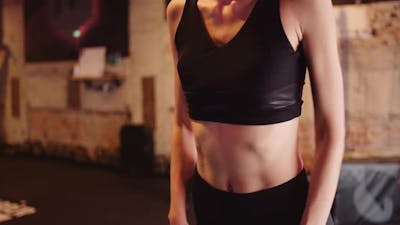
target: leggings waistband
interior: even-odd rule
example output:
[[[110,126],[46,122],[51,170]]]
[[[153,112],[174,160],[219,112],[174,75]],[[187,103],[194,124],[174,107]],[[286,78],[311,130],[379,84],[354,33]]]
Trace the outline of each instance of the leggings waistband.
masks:
[[[196,169],[192,181],[192,191],[194,215],[199,225],[244,225],[248,224],[255,225],[271,224],[294,225],[298,225],[304,208],[308,190],[308,185],[307,174],[303,168],[296,176],[278,185],[257,191],[244,193],[239,193],[231,192],[219,189],[213,186],[201,177]]]
[[[275,193],[297,188],[304,185],[308,186],[308,181],[307,174],[304,168],[294,177],[289,180],[277,185],[264,189],[252,192],[243,193],[231,192],[219,189],[208,183],[199,173],[196,166],[193,177],[193,185],[197,185],[200,189],[207,190],[211,194],[213,193],[219,196],[236,197],[242,197],[247,196],[245,197],[264,195],[274,195]]]

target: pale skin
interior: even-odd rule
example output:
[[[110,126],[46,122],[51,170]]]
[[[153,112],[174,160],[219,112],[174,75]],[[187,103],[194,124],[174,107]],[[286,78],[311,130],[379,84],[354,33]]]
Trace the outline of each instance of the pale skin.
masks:
[[[213,186],[222,190],[243,193],[269,188],[289,180],[298,174],[303,166],[297,143],[299,117],[284,122],[264,125],[239,125],[205,121],[198,121],[190,119],[187,113],[187,103],[183,94],[176,66],[178,56],[174,41],[176,29],[181,18],[185,0],[172,0],[167,8],[167,23],[170,36],[170,45],[175,67],[175,110],[171,156],[171,203],[168,217],[171,225],[188,225],[185,209],[185,185],[192,175],[196,164],[201,176]],[[345,127],[343,82],[338,53],[333,8],[330,0],[281,0],[280,4],[281,20],[287,37],[294,50],[302,39],[308,62],[314,108],[316,139],[316,150],[315,161],[310,179],[310,188],[305,210],[300,225],[325,225],[332,205],[337,186],[344,149]],[[216,45],[222,45],[234,37],[246,19],[255,3],[255,0],[198,0],[198,5],[210,36]]]

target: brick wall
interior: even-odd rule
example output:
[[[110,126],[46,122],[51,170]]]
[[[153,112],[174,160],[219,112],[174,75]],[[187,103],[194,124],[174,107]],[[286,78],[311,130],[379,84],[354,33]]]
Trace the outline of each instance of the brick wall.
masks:
[[[387,161],[400,160],[400,28],[400,1],[392,1],[394,2],[375,3],[359,5],[345,5],[335,6],[338,32],[340,56],[344,79],[346,120],[346,147],[345,160],[380,160]],[[311,167],[314,145],[313,118],[309,81],[308,80],[304,91],[306,103],[304,107],[305,112],[302,118],[299,142],[306,162],[307,167]]]
[[[151,77],[155,97],[154,108],[157,113],[152,117],[155,122],[154,129],[155,152],[157,156],[164,156],[169,154],[169,146],[173,100],[173,70],[168,45],[168,36],[165,22],[163,1],[131,0],[129,6],[129,28],[130,56],[123,58],[120,65],[109,68],[127,77],[122,86],[109,93],[92,90],[79,81],[72,94],[69,91],[74,61],[28,63],[24,62],[23,37],[23,0],[3,0],[3,17],[4,43],[8,45],[13,56],[9,63],[10,70],[8,76],[5,117],[5,136],[8,146],[13,149],[31,149],[33,142],[35,150],[39,144],[42,151],[69,152],[65,154],[73,157],[75,151],[78,156],[84,154],[90,160],[99,161],[107,161],[118,156],[119,140],[119,130],[124,123],[136,125],[144,124],[143,93],[149,93],[143,85],[145,79]],[[18,99],[12,98],[11,80],[15,80],[19,85]],[[13,116],[12,105],[19,105],[20,116]],[[104,160],[100,156],[105,156]]]
[[[130,0],[130,29],[130,56],[123,59],[121,64],[115,69],[126,75],[127,79],[119,89],[111,93],[96,92],[81,86],[80,93],[81,108],[77,110],[68,108],[68,84],[74,62],[69,61],[46,63],[25,63],[23,49],[23,21],[22,0],[3,0],[3,18],[4,42],[9,46],[13,56],[10,62],[9,77],[18,79],[20,92],[18,101],[20,114],[17,118],[12,115],[11,87],[7,84],[6,115],[6,130],[7,142],[11,144],[21,144],[31,141],[61,146],[71,146],[72,151],[76,151],[78,155],[82,153],[96,159],[96,152],[105,152],[109,155],[117,154],[118,142],[117,130],[128,119],[131,124],[140,124],[144,123],[143,93],[150,90],[143,90],[144,79],[152,77],[154,93],[155,122],[154,126],[155,152],[162,159],[168,158],[170,149],[171,125],[173,110],[173,68],[168,46],[168,36],[165,22],[163,1],[149,0]],[[400,157],[400,100],[400,59],[400,30],[399,1],[358,5],[344,5],[336,6],[341,61],[344,73],[347,127],[346,154],[347,159],[388,157]],[[312,98],[308,79],[304,91],[304,102],[300,125],[299,144],[307,164],[311,166],[314,145]],[[96,131],[111,127],[109,132]],[[124,116],[126,112],[132,114],[130,118]],[[49,134],[52,129],[58,132]]]

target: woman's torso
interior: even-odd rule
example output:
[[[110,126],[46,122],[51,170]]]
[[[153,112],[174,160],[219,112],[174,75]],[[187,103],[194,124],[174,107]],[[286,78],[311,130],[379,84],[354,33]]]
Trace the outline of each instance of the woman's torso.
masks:
[[[228,191],[231,187],[234,192],[245,193],[256,191],[275,186],[284,182],[296,176],[302,168],[303,164],[297,146],[297,136],[299,120],[298,117],[291,120],[276,124],[248,126],[250,125],[238,125],[217,123],[208,121],[200,121],[192,120],[192,129],[195,138],[197,153],[197,167],[201,176],[213,186],[219,189]]]
[[[192,131],[195,138],[197,153],[197,168],[201,176],[213,186],[222,190],[229,190],[241,193],[251,192],[278,185],[296,176],[302,168],[302,162],[297,145],[297,137],[299,122],[299,117],[294,118],[283,122],[261,125],[245,125],[192,119]],[[211,10],[204,7],[198,7],[202,12],[211,40],[213,35],[221,37],[222,42],[228,43],[232,45],[231,38],[235,33],[228,34],[229,29],[226,29],[226,25],[211,27],[213,23],[209,17],[207,22],[207,16]],[[243,24],[232,22],[234,29],[240,29]],[[287,39],[293,41],[293,31]],[[217,30],[224,30],[227,32],[220,31],[218,35]],[[235,41],[240,41],[240,35]]]

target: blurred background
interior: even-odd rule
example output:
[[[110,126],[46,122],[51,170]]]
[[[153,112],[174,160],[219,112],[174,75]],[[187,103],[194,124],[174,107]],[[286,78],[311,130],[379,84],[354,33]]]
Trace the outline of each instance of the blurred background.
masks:
[[[167,217],[169,201],[169,158],[173,111],[173,67],[165,18],[165,8],[169,1],[154,0],[0,0],[0,223],[21,225],[40,224],[80,224],[115,225],[120,224],[159,225],[168,224]],[[334,208],[334,218],[337,225],[373,224],[400,225],[400,1],[334,0],[339,48],[344,79],[347,129],[345,156]],[[299,144],[308,173],[312,173],[314,146],[313,110],[310,83],[307,77],[303,95],[304,104],[300,122]],[[104,59],[100,74],[83,73],[98,63],[97,58]]]

